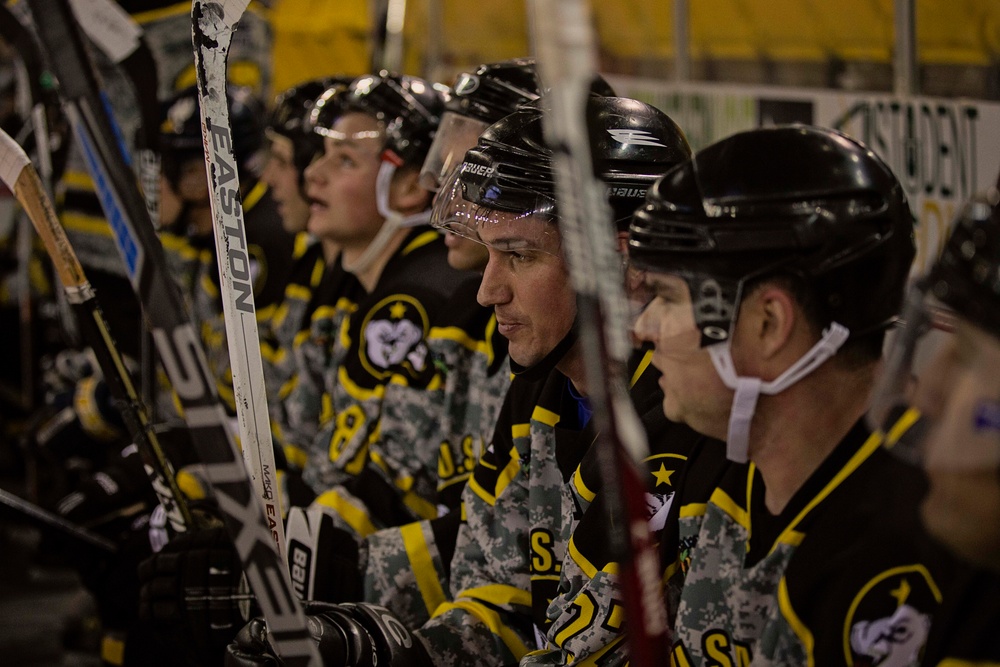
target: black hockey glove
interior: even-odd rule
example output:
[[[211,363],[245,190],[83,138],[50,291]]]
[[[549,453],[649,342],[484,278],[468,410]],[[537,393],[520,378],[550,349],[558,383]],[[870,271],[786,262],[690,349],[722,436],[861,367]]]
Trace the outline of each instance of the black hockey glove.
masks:
[[[336,526],[331,516],[318,508],[289,507],[286,526],[287,559],[292,582],[297,595],[302,599],[326,602],[355,602],[362,599],[363,592],[358,540],[349,532]]]
[[[432,664],[419,640],[384,607],[362,603],[337,605],[325,603],[311,603],[306,609],[309,631],[316,642],[324,664],[328,667],[428,667]],[[276,666],[281,664],[268,642],[265,622],[261,619],[254,619],[242,629],[228,649],[225,664],[229,667],[247,667]]]
[[[251,614],[250,606],[252,598],[242,585],[242,570],[239,559],[223,526],[219,525],[185,533],[172,540],[158,553],[140,563],[138,571],[140,583],[139,600],[139,615],[155,633],[163,645],[182,650],[190,664],[201,665],[219,664],[227,646]]]

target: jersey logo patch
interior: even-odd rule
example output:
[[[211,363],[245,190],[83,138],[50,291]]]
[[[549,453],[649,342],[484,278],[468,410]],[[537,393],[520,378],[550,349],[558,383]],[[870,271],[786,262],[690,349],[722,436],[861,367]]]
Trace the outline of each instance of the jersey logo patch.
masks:
[[[389,368],[401,362],[405,359],[410,359],[418,371],[424,367],[425,359],[417,358],[416,350],[411,350],[416,343],[422,338],[422,332],[411,322],[407,320],[392,322],[385,320],[379,320],[368,323],[365,333],[366,341],[368,345],[368,355],[373,364],[381,368]]]
[[[362,348],[361,359],[367,371],[380,380],[384,379],[394,372],[402,372],[414,380],[424,373],[430,362],[430,354],[425,338],[429,329],[428,318],[420,303],[410,296],[397,294],[384,299],[371,309],[362,325]]]
[[[892,667],[918,664],[931,627],[931,615],[940,603],[941,595],[929,572],[921,564],[886,569],[862,587],[852,604],[844,626],[844,657],[848,664],[869,664],[881,667]]]
[[[926,641],[931,623],[929,616],[906,604],[898,608],[892,616],[878,619],[874,621],[861,621],[854,624],[851,630],[851,647],[854,653],[872,658],[871,664],[883,667],[903,667],[917,663],[922,648]]]

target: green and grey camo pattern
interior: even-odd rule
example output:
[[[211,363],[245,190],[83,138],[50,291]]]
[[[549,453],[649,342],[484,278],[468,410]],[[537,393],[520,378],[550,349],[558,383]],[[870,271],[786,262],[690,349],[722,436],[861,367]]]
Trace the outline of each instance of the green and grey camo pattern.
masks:
[[[439,506],[457,507],[462,485],[471,474],[492,429],[510,379],[504,368],[497,372],[493,348],[487,343],[491,313],[475,302],[478,276],[448,269],[442,236],[415,228],[385,268],[379,284],[340,325],[324,375],[324,385],[332,403],[332,418],[322,423],[308,451],[309,459],[303,478],[319,493],[367,470],[382,479],[406,502],[405,522],[435,517]],[[462,282],[438,286],[432,282],[443,270]],[[383,525],[397,525],[405,516],[382,516]]]
[[[312,294],[318,283],[317,276],[322,275],[323,259],[319,242],[304,231],[296,236],[296,253],[290,279],[279,304],[275,308],[273,316],[268,321],[258,323],[262,326],[261,339],[266,342],[267,354],[263,355],[265,381],[269,394],[269,408],[272,421],[282,426],[287,422],[282,404],[286,397],[283,392],[296,373],[294,350],[296,336],[306,326]]]
[[[741,661],[757,653],[757,641],[765,632],[773,630],[774,622],[781,622],[777,606],[778,585],[795,548],[787,544],[779,544],[762,560],[749,568],[744,566],[749,535],[745,527],[722,508],[710,501],[703,516],[685,517],[680,520],[680,540],[690,542],[696,539],[696,545],[690,553],[690,565],[685,576],[679,573],[670,583],[671,587],[682,586],[675,624],[675,640],[680,643],[692,666],[714,664],[719,655],[727,655],[733,664],[749,664]]]
[[[556,458],[556,435],[551,412],[536,412],[533,391],[521,396],[515,389],[532,383],[514,381],[491,444],[462,495],[466,511],[466,523],[460,528],[449,588],[456,603],[443,605],[433,619],[417,632],[429,647],[435,664],[490,665],[512,664],[537,646],[532,588],[538,583],[557,583],[566,545],[564,538],[573,515],[563,512],[564,477]],[[545,384],[550,393],[563,390],[566,379],[555,371]],[[494,633],[482,619],[493,619],[492,626],[502,628],[502,633]],[[515,432],[519,424],[528,424],[527,433]]]
[[[447,590],[448,578],[428,520],[407,526],[408,531],[418,531],[420,544],[409,544],[409,550],[414,550],[421,555],[421,564],[414,564],[410,558],[407,541],[413,542],[413,535],[404,535],[403,529],[395,527],[382,530],[368,537],[362,546],[361,557],[363,573],[364,601],[379,604],[388,608],[409,628],[419,627],[428,621],[434,609],[427,609],[445,601],[444,594]],[[418,583],[416,573],[421,570],[421,577],[432,578],[440,585],[441,596],[433,596],[426,600]],[[432,565],[433,572],[425,570],[428,559]]]
[[[326,383],[327,371],[335,367],[332,352],[334,337],[353,304],[341,302],[346,308],[333,305],[317,309],[312,315],[307,332],[296,337],[292,352],[295,369],[293,376],[286,385],[289,391],[282,401],[285,422],[281,425],[286,445],[307,452],[315,440],[322,425],[324,396],[329,396]],[[312,481],[315,473],[307,467],[304,474],[305,481],[318,491],[324,490]],[[331,421],[329,417],[325,417],[327,424]]]

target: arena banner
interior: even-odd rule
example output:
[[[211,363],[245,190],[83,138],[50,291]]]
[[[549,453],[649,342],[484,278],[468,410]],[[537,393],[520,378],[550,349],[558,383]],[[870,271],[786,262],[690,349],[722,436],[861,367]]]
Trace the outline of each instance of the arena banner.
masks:
[[[650,102],[672,116],[685,131],[695,150],[732,133],[755,127],[797,122],[836,128],[868,145],[889,164],[906,189],[915,215],[918,253],[913,270],[923,272],[936,257],[947,230],[964,201],[995,184],[1000,166],[1000,103],[971,100],[927,97],[896,98],[888,94],[706,84],[678,84],[662,81],[616,77],[607,77],[619,94]]]

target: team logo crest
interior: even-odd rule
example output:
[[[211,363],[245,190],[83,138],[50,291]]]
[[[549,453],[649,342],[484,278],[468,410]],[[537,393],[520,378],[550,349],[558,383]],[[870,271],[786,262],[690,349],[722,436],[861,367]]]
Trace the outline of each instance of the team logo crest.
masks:
[[[428,318],[419,302],[407,295],[394,295],[383,300],[370,311],[362,326],[363,348],[361,358],[368,371],[380,380],[395,372],[402,372],[412,378],[418,378],[429,366],[429,352],[425,339],[428,329]]]
[[[857,596],[845,624],[845,647],[848,664],[868,664],[883,667],[902,667],[919,663],[921,652],[926,642],[931,624],[931,614],[940,601],[940,593],[927,571],[919,565],[888,570],[871,580]]]

